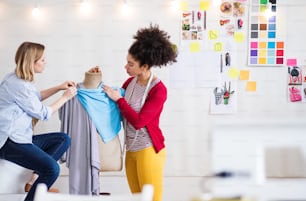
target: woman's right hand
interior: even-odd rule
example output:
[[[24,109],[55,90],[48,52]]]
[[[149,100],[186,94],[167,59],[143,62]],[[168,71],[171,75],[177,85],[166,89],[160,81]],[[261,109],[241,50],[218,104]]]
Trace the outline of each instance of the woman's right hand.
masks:
[[[68,100],[69,100],[74,97],[77,93],[77,88],[73,86],[69,87],[67,88],[69,89],[66,89],[62,96]]]
[[[74,97],[77,93],[77,88],[75,86],[71,86],[67,88],[59,99],[57,99],[54,103],[53,102],[50,106],[52,110],[52,114],[53,113],[56,111],[62,106],[69,100]]]
[[[108,96],[109,98],[116,102],[118,100],[123,97],[121,95],[120,93],[120,89],[114,89],[111,87],[104,85],[103,88],[105,92]]]

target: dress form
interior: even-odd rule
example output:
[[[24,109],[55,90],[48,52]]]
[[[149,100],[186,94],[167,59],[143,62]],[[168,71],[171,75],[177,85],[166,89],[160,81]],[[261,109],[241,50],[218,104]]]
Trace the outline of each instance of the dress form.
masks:
[[[102,73],[99,67],[95,67],[93,68],[92,68],[86,72],[85,71],[85,75],[83,83],[84,88],[89,89],[93,89],[97,88],[102,81]],[[98,132],[96,134],[99,150],[100,166],[102,167],[99,169],[102,169],[103,164],[100,162],[104,160],[104,159],[101,154],[106,147],[105,148],[105,144],[100,136]]]
[[[84,87],[88,89],[93,89],[98,87],[102,80],[102,73],[101,71],[91,72],[93,71],[88,71],[84,73],[86,74],[85,75],[83,83]]]

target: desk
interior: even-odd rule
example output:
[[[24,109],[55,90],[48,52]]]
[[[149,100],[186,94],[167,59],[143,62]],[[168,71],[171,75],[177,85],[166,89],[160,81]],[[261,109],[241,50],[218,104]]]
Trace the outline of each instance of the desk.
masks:
[[[265,155],[267,148],[274,147],[298,147],[301,151],[304,158],[300,158],[306,162],[306,124],[305,120],[300,121],[288,120],[284,121],[274,120],[267,121],[263,120],[249,122],[245,120],[235,120],[222,123],[216,124],[211,133],[212,145],[212,171],[215,172],[225,171],[246,172],[250,175],[249,178],[238,178],[214,179],[213,186],[213,191],[216,196],[238,195],[243,195],[253,197],[257,200],[263,201],[276,200],[306,200],[306,177],[293,179],[281,178],[278,179],[266,178],[267,168],[266,164],[274,165],[273,169],[281,165],[279,164],[267,163]],[[292,162],[289,160],[280,164],[289,168],[302,163],[294,163],[298,160]],[[302,166],[301,171],[300,175],[305,175],[306,170]]]
[[[275,201],[280,200],[285,201],[302,200],[306,201],[306,179],[267,179],[263,184],[259,185],[253,184],[245,180],[223,179],[225,180],[217,179],[213,182],[212,192],[214,196],[221,197],[225,197],[230,196],[241,195],[244,197],[249,198],[253,200],[260,201]]]

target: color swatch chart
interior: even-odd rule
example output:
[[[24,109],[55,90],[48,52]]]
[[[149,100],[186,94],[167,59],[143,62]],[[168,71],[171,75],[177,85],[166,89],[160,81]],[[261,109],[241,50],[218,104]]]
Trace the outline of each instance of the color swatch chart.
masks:
[[[251,0],[250,8],[249,35],[249,41],[248,64],[256,66],[267,66],[284,65],[285,60],[284,43],[283,41],[278,41],[277,35],[277,31],[276,27],[277,23],[276,10],[277,12],[276,0]]]

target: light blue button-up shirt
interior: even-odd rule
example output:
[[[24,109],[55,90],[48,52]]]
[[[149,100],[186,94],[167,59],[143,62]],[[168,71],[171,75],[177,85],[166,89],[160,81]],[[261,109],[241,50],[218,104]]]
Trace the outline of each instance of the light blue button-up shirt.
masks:
[[[2,147],[8,138],[17,143],[32,143],[32,137],[33,133],[32,124],[32,118],[34,117],[41,120],[45,120],[49,119],[52,113],[51,107],[45,105],[41,102],[41,98],[40,93],[36,88],[32,82],[26,81],[18,78],[15,73],[9,73],[3,80],[0,85],[0,148]]]

